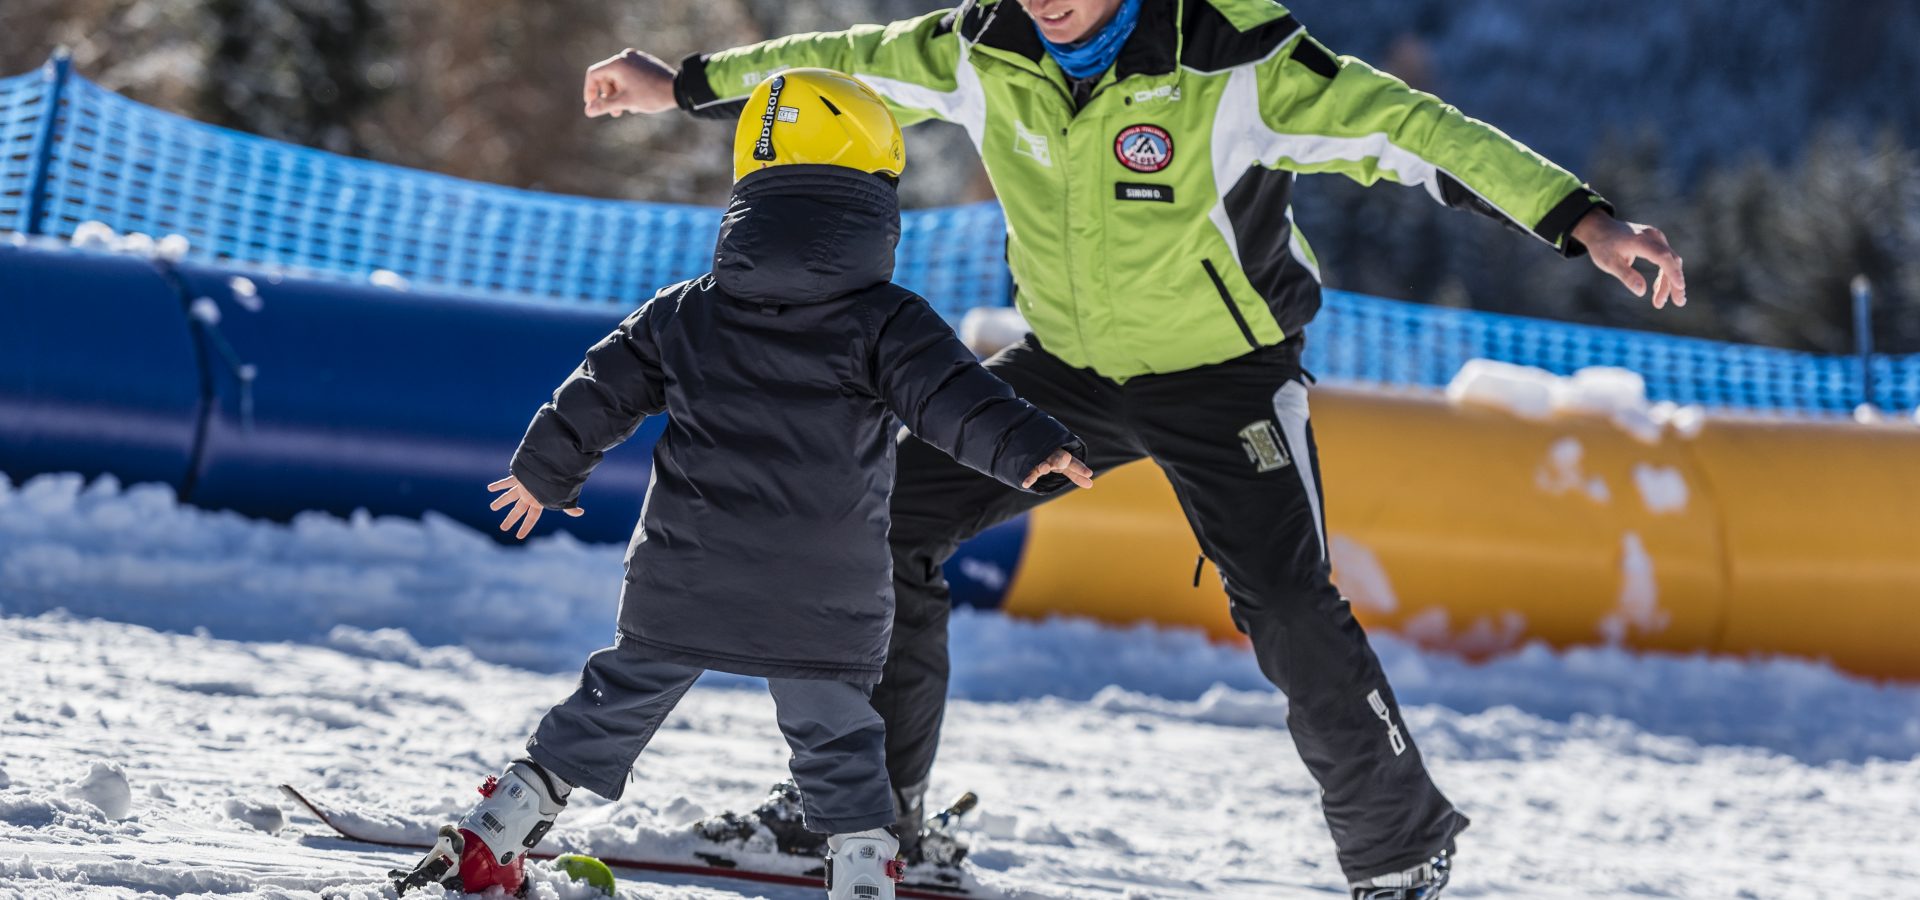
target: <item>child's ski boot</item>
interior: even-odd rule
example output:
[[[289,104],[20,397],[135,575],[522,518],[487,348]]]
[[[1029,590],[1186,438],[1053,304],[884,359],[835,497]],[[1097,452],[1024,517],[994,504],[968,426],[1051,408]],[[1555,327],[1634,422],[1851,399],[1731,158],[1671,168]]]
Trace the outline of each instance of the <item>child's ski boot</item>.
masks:
[[[1451,866],[1451,850],[1442,850],[1430,860],[1401,872],[1378,876],[1355,884],[1351,886],[1353,900],[1435,900],[1449,881]]]
[[[571,787],[526,758],[512,763],[500,777],[489,776],[479,790],[483,799],[454,826],[443,826],[436,844],[412,870],[396,870],[391,873],[398,893],[436,882],[454,891],[479,892],[497,886],[515,897],[524,890],[524,854],[541,841],[562,809]]]
[[[858,833],[834,835],[828,838],[827,878],[828,900],[896,900],[895,884],[904,877],[905,865],[896,858],[899,842],[887,829],[878,828]]]

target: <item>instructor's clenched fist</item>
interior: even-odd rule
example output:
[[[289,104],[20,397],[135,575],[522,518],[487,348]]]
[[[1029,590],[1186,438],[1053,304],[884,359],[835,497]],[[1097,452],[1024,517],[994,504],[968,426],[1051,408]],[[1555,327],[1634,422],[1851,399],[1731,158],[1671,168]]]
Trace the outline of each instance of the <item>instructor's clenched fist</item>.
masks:
[[[655,113],[674,108],[676,104],[673,87],[676,69],[650,54],[629,48],[621,53],[593,65],[587,70],[583,87],[583,96],[585,116],[596,117],[609,114],[618,117],[624,113]]]

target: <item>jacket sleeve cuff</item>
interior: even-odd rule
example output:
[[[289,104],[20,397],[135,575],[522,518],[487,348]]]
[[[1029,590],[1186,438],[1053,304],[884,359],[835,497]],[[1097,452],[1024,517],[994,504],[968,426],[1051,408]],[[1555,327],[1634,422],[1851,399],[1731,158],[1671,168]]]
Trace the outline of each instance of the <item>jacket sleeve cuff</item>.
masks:
[[[707,54],[695,53],[683,59],[674,81],[674,92],[676,103],[681,109],[698,118],[725,119],[736,118],[744,104],[743,100],[722,100],[713,92],[707,73]]]
[[[1588,187],[1581,186],[1568,194],[1543,217],[1535,228],[1536,235],[1558,248],[1564,257],[1572,258],[1584,255],[1587,249],[1571,235],[1571,230],[1591,210],[1600,209],[1613,216],[1615,210],[1612,204]]]
[[[1034,468],[1047,460],[1056,449],[1066,449],[1077,459],[1084,460],[1086,452],[1084,442],[1067,432],[1067,440],[1047,449],[1031,460],[1021,472],[1021,479]],[[1023,489],[1028,492],[1044,496],[1053,494],[1073,487],[1072,483],[1064,474],[1050,473],[1041,477],[1029,488]]]
[[[566,484],[550,479],[539,473],[539,466],[530,459],[532,455],[524,445],[514,456],[508,470],[544,509],[563,509],[575,507],[578,503],[579,484]]]

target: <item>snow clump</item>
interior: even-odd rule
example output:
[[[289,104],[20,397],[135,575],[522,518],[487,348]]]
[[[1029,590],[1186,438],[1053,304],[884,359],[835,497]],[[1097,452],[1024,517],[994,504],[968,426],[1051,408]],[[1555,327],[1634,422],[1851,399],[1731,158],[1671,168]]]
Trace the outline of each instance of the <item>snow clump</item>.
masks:
[[[77,249],[111,251],[118,245],[119,237],[113,228],[100,221],[86,221],[77,227],[70,239],[71,246]]]
[[[191,248],[190,241],[184,236],[177,234],[169,234],[159,240],[156,246],[156,255],[161,259],[171,262],[178,262],[187,256]]]
[[[369,282],[376,286],[404,291],[409,289],[409,281],[403,276],[390,270],[378,269],[369,274]]]
[[[121,253],[149,257],[157,256],[158,250],[158,244],[152,236],[141,232],[136,232],[125,235],[121,238],[116,249]]]
[[[1656,466],[1643,463],[1635,465],[1633,476],[1646,509],[1653,514],[1681,513],[1687,509],[1689,498],[1689,490],[1685,476],[1679,469],[1666,466]]]
[[[75,249],[127,254],[174,262],[184,259],[192,249],[188,237],[177,234],[169,234],[157,239],[145,233],[135,232],[120,236],[112,226],[100,221],[86,221],[77,226],[69,239],[69,245]]]
[[[210,298],[202,297],[194,299],[190,307],[190,315],[196,320],[209,326],[217,326],[221,320],[221,313],[217,303]]]
[[[1649,403],[1642,375],[1620,367],[1588,367],[1566,378],[1538,368],[1476,358],[1464,364],[1445,390],[1450,403],[1493,407],[1530,420],[1544,421],[1569,412],[1604,416],[1636,439],[1649,444],[1659,443],[1663,429],[1670,425],[1683,437],[1696,435],[1703,415],[1697,407],[1681,407],[1670,402]]]
[[[129,783],[122,769],[116,764],[95,761],[86,777],[79,782],[74,792],[76,798],[90,803],[111,819],[124,819],[130,815],[132,804],[132,795]]]
[[[223,804],[223,810],[228,817],[268,834],[276,833],[286,826],[286,817],[281,808],[276,804],[260,801],[249,801],[238,798],[230,798]]]
[[[251,312],[259,312],[263,307],[256,284],[251,279],[237,275],[229,278],[229,287],[234,301],[243,308]]]

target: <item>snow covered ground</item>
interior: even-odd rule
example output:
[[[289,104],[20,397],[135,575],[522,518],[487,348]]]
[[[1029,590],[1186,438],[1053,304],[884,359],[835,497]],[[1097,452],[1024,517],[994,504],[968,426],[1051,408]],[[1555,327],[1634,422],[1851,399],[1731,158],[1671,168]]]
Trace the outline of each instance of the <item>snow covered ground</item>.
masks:
[[[323,887],[370,886],[407,855],[341,843],[278,797],[271,785],[293,781],[332,801],[390,812],[394,826],[436,825],[465,807],[474,783],[510,757],[542,710],[571,689],[572,669],[609,631],[620,551],[556,538],[508,549],[447,521],[341,520],[315,515],[286,526],[177,506],[166,490],[45,477],[0,492],[0,897],[135,897],[143,894],[308,898]],[[1472,818],[1451,897],[1914,897],[1920,874],[1920,686],[1878,686],[1797,661],[1743,661],[1533,648],[1478,667],[1382,638],[1377,642],[1438,781]],[[1312,785],[1286,737],[1284,700],[1264,686],[1246,654],[1184,634],[961,613],[955,624],[956,691],[934,793],[979,792],[984,805],[969,821],[978,882],[1013,897],[1337,897],[1339,880]],[[583,797],[555,829],[555,846],[610,855],[672,849],[682,824],[711,811],[748,808],[783,773],[785,753],[764,694],[751,679],[711,677],[692,693],[640,763],[621,803]],[[812,891],[628,876],[626,898],[814,897]],[[546,878],[539,897],[584,896],[576,887]]]

